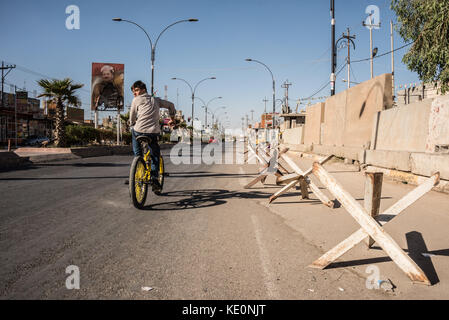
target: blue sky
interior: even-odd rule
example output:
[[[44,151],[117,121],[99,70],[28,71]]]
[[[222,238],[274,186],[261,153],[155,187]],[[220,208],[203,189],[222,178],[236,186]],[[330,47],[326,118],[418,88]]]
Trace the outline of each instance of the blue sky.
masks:
[[[19,66],[8,75],[6,82],[23,87],[25,82],[27,91],[40,90],[35,81],[41,78],[39,74],[57,78],[69,77],[86,86],[78,93],[86,110],[85,117],[91,118],[90,105],[91,62],[125,63],[125,103],[129,104],[133,99],[129,88],[134,81],[141,79],[150,85],[150,56],[149,43],[144,33],[129,23],[111,21],[115,16],[134,21],[146,29],[154,41],[165,26],[182,19],[197,18],[198,22],[177,24],[162,35],[156,49],[155,86],[159,96],[164,97],[164,86],[168,85],[168,97],[187,116],[191,116],[191,95],[189,87],[180,81],[171,80],[172,76],[182,78],[194,85],[203,78],[214,76],[218,79],[203,82],[197,87],[196,95],[207,101],[220,95],[224,98],[210,103],[212,110],[225,105],[233,127],[240,126],[242,117],[254,110],[254,117],[259,118],[264,109],[264,98],[268,98],[267,109],[271,110],[272,83],[270,73],[262,65],[244,61],[247,57],[259,60],[270,66],[276,81],[276,98],[282,98],[284,93],[281,85],[286,79],[293,84],[288,91],[291,100],[308,97],[329,80],[330,66],[330,23],[329,0],[302,1],[296,0],[239,0],[91,1],[72,0],[68,1],[10,1],[1,3],[0,20],[1,31],[0,60]],[[369,58],[369,32],[361,23],[366,18],[365,9],[368,5],[377,5],[380,9],[381,28],[374,31],[374,46],[379,48],[379,54],[390,51],[390,20],[396,17],[389,7],[390,0],[336,0],[336,32],[337,40],[349,26],[352,34],[356,34],[356,50],[351,52],[351,60]],[[401,61],[406,48],[395,53],[396,85],[419,82],[417,75],[408,71]],[[66,30],[65,23],[67,16],[65,10],[68,5],[77,5],[80,10],[80,30]],[[369,61],[352,65],[351,81],[361,82],[370,78]],[[374,75],[391,72],[390,55],[374,60]],[[340,80],[347,77],[344,70],[337,78],[337,92],[344,90],[347,85]],[[339,50],[337,70],[344,64],[347,52],[346,48]],[[196,101],[195,116],[204,119],[204,109],[200,109],[200,102]],[[395,31],[395,48],[405,44]],[[329,86],[316,96],[330,95]]]

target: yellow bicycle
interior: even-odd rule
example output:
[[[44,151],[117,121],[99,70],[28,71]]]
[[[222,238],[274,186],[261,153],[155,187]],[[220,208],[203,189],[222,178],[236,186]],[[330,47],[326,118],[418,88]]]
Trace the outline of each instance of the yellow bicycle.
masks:
[[[148,185],[152,185],[151,178],[151,161],[149,143],[149,138],[145,136],[140,136],[136,138],[138,143],[141,145],[143,156],[138,156],[134,158],[130,168],[129,185],[129,189],[133,204],[136,208],[141,209],[143,208],[146,200],[148,189]],[[160,187],[153,186],[153,192],[157,195],[161,195],[164,182],[165,171],[163,158],[160,154],[159,169],[159,175],[158,180]]]

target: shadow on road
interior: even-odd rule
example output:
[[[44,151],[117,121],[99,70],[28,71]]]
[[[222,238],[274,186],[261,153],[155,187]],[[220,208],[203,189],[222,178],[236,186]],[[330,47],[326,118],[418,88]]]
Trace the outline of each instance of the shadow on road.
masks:
[[[226,204],[227,200],[232,198],[243,199],[266,199],[270,195],[267,193],[254,191],[250,193],[244,192],[232,191],[220,189],[204,189],[202,190],[185,190],[162,193],[161,196],[170,197],[184,197],[184,199],[177,200],[149,205],[144,207],[144,210],[177,210],[196,209],[209,207]]]
[[[421,232],[413,231],[406,234],[407,243],[408,249],[404,249],[404,252],[407,252],[410,257],[424,272],[432,285],[439,283],[439,278],[431,260],[431,256],[449,256],[449,249],[428,251],[428,250]],[[335,262],[328,266],[328,269],[351,267],[392,261],[390,257],[380,257],[374,258],[356,260],[339,262]],[[371,250],[383,250],[379,247],[372,247]]]
[[[130,167],[130,163],[37,163],[33,165],[36,167],[61,167],[65,166],[84,167]]]

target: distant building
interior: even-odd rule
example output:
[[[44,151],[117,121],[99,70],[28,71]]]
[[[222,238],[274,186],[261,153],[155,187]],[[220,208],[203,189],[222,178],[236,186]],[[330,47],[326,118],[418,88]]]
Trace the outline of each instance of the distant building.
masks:
[[[17,96],[13,93],[0,93],[3,97],[3,106],[0,102],[0,144],[7,144],[9,139],[15,140],[16,136],[16,126],[17,128],[17,132],[18,144],[20,144],[28,137],[33,135],[50,137],[51,133],[52,125],[45,115],[44,109],[40,108],[41,101],[38,99],[28,97],[28,92],[25,91],[21,92],[17,91]],[[16,114],[17,116],[17,127],[16,124]]]

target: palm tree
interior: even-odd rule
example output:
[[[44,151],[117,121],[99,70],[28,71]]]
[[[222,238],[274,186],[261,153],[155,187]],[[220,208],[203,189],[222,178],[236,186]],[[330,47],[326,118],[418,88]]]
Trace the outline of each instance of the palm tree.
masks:
[[[37,97],[46,97],[52,99],[56,104],[56,120],[55,143],[56,147],[64,147],[65,145],[64,109],[65,108],[64,104],[77,106],[80,105],[80,99],[75,95],[75,91],[79,89],[85,85],[81,84],[74,84],[70,78],[65,78],[67,79],[59,80],[55,79],[51,80],[43,79],[37,81],[38,85],[45,91]]]

